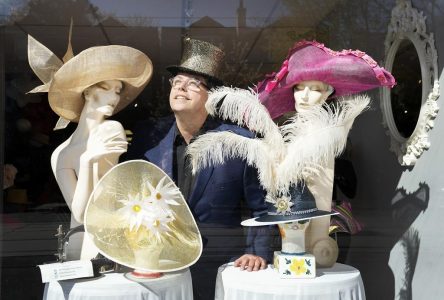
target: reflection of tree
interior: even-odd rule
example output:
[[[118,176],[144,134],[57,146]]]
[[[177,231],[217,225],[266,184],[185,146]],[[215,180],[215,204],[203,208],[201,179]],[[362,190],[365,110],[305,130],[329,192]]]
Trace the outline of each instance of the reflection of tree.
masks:
[[[73,17],[76,25],[96,25],[102,18],[98,8],[90,3],[88,0],[59,0],[55,1],[51,0],[31,0],[25,5],[11,13],[10,22],[17,22],[26,21],[26,23],[31,23],[52,25],[69,24],[71,17]]]
[[[406,261],[403,285],[399,293],[399,300],[412,300],[412,281],[416,266],[420,244],[420,238],[417,230],[411,228],[404,234],[401,240],[401,244],[404,249],[404,256]]]
[[[332,1],[318,0],[307,1],[299,0],[283,0],[282,3],[286,10],[288,11],[287,16],[282,17],[270,25],[264,31],[264,35],[266,40],[265,49],[269,55],[270,60],[275,61],[281,61],[287,54],[288,49],[297,41],[303,39],[311,40],[315,39],[322,42],[328,42],[328,29],[319,23],[340,1],[338,0],[330,0]]]
[[[372,46],[372,38],[380,40],[380,35],[385,35],[390,18],[391,10],[395,3],[395,0],[361,0],[359,1],[340,1],[327,17],[322,20],[323,25],[333,29],[330,33],[330,46],[334,48],[359,48],[363,50],[367,49]],[[379,42],[374,45],[381,45]],[[382,54],[383,47],[380,50]]]
[[[266,37],[267,41],[267,47],[266,51],[270,54],[270,59],[273,61],[282,61],[286,56],[288,52],[288,49],[292,47],[296,41],[303,40],[303,39],[310,40],[317,40],[321,42],[328,42],[328,30],[325,30],[325,28],[309,28],[287,27],[283,27],[279,28],[272,28],[272,34],[268,34]]]
[[[232,46],[226,54],[225,64],[223,67],[224,72],[223,77],[225,84],[229,86],[231,85],[244,88],[252,85],[250,84],[255,83],[264,75],[261,71],[262,63],[255,65],[249,65],[246,57],[249,50],[251,46],[246,42],[237,40],[232,40]]]
[[[11,15],[15,11],[20,8],[24,5],[24,0],[3,0],[1,1],[0,2],[0,25],[3,25],[9,23],[9,19]]]
[[[286,55],[289,48],[297,41],[303,39],[315,39],[326,44],[333,49],[354,48],[366,50],[381,43],[372,43],[372,39],[378,39],[385,34],[391,11],[395,1],[373,0],[350,1],[344,0],[314,0],[310,1],[296,0],[281,0],[288,12],[286,17],[282,17],[267,27],[264,31],[266,42],[263,46],[269,55],[269,59],[274,62],[281,61]],[[382,54],[383,46],[376,49]]]

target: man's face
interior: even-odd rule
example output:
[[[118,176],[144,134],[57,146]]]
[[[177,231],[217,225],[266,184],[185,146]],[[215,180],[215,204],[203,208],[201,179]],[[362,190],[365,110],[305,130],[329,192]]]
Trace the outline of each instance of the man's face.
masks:
[[[205,105],[208,95],[208,91],[206,87],[206,82],[203,77],[184,73],[178,73],[173,79],[174,84],[172,84],[169,100],[172,111],[176,114],[206,114]]]

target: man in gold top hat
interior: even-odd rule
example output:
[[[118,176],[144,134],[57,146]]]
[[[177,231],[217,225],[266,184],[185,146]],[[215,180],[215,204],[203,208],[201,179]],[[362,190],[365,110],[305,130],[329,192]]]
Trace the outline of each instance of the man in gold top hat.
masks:
[[[208,116],[205,106],[210,88],[222,85],[220,75],[224,54],[222,50],[207,42],[185,38],[181,64],[166,68],[172,74],[169,101],[174,117],[141,124],[140,129],[135,131],[133,142],[129,149],[128,158],[134,159],[143,158],[159,166],[178,184],[197,222],[204,241],[203,255],[197,264],[192,267],[194,299],[214,299],[214,287],[218,266],[229,261],[231,257],[240,257],[235,260],[235,265],[248,271],[257,271],[266,267],[266,258],[269,254],[269,240],[268,227],[252,228],[248,234],[246,248],[241,234],[241,202],[245,202],[254,216],[259,216],[267,211],[264,199],[265,194],[258,181],[257,170],[247,165],[245,161],[238,159],[231,159],[222,165],[208,167],[195,175],[191,174],[191,167],[185,154],[188,144],[199,135],[209,131],[231,131],[243,136],[252,137],[252,133],[241,127]]]

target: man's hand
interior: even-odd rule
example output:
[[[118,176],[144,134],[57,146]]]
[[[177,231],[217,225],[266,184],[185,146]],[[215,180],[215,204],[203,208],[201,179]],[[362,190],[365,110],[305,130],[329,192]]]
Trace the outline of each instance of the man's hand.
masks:
[[[261,270],[266,268],[267,266],[266,260],[259,256],[254,255],[250,254],[244,254],[244,255],[240,257],[234,261],[234,266],[236,267],[240,267],[240,270],[245,270],[245,268],[248,272]]]

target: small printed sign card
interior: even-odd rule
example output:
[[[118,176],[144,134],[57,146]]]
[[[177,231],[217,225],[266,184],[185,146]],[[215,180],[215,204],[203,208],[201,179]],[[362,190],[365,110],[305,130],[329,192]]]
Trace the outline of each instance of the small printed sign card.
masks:
[[[54,281],[70,279],[89,277],[93,277],[93,271],[92,262],[88,260],[76,260],[60,263],[54,263],[41,265],[37,265],[40,269],[43,283]]]

